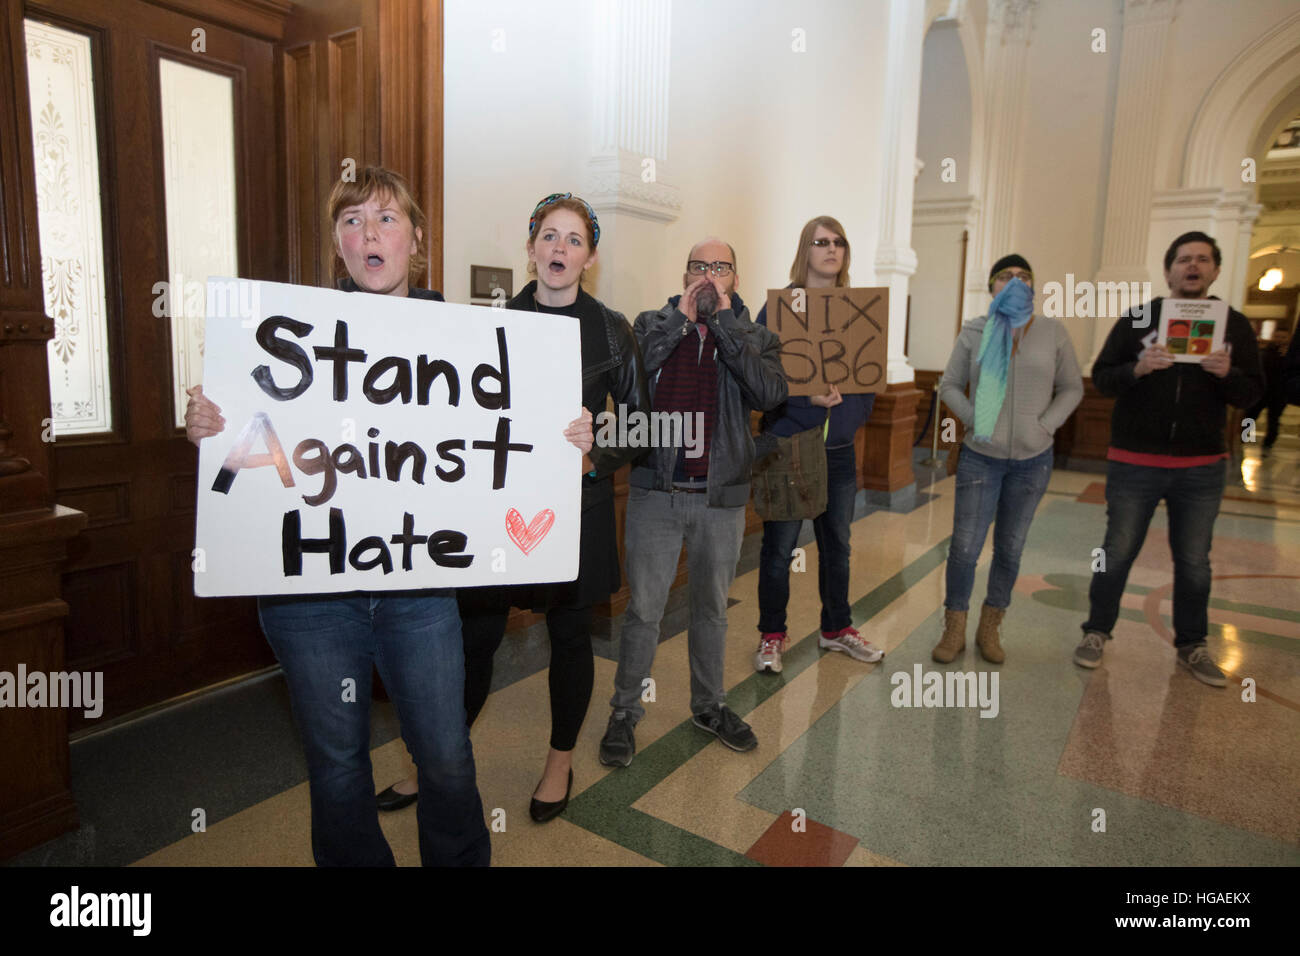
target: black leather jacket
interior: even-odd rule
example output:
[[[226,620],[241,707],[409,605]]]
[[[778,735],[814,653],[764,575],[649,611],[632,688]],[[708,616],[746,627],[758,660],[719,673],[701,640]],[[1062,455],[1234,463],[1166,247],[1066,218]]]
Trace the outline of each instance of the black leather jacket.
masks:
[[[710,507],[742,507],[748,504],[754,449],[750,420],[750,410],[769,411],[787,401],[788,387],[780,357],[780,340],[773,332],[752,322],[747,308],[736,293],[732,293],[733,307],[717,313],[706,321],[717,342],[718,396],[717,419],[713,428],[709,456],[707,500]],[[674,296],[660,310],[642,312],[634,322],[634,333],[643,353],[652,400],[659,373],[671,353],[680,344],[688,318],[676,307],[680,297]],[[643,464],[635,464],[629,480],[633,486],[669,492],[679,449],[672,448],[653,449]]]
[[[612,397],[616,414],[622,405],[628,412],[647,412],[650,407],[645,371],[637,344],[626,318],[580,289],[573,308],[580,325],[582,360],[582,402],[595,418],[607,410],[607,400]],[[584,511],[601,502],[614,499],[612,473],[642,456],[645,449],[595,445],[589,454],[596,476],[583,475],[582,507]],[[534,295],[537,281],[533,280],[506,305],[510,310],[536,311]],[[599,433],[599,424],[594,422],[593,429]]]

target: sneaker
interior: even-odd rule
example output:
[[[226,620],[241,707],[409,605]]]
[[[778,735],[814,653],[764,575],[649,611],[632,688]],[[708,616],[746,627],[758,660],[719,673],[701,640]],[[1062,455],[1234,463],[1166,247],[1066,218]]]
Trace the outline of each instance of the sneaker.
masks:
[[[818,646],[822,649],[845,652],[855,659],[867,663],[877,662],[884,657],[884,651],[862,638],[858,631],[851,626],[835,632],[822,631],[819,638]]]
[[[1211,658],[1204,642],[1178,649],[1177,660],[1180,665],[1188,668],[1196,678],[1209,685],[1219,687],[1225,686],[1227,681],[1224,674]]]
[[[1085,668],[1094,669],[1100,664],[1107,635],[1096,631],[1087,631],[1074,653],[1073,659],[1076,664]]]
[[[738,752],[744,752],[754,749],[758,742],[750,727],[724,704],[693,716],[692,721],[699,728],[716,735],[724,745]]]
[[[761,635],[760,644],[754,656],[754,664],[755,670],[761,673],[767,671],[774,673],[780,673],[782,669],[782,654],[786,647],[788,639],[787,632],[768,632]]]
[[[635,753],[634,724],[625,712],[615,710],[611,715],[605,734],[601,741],[599,749],[599,760],[602,765],[628,767]]]

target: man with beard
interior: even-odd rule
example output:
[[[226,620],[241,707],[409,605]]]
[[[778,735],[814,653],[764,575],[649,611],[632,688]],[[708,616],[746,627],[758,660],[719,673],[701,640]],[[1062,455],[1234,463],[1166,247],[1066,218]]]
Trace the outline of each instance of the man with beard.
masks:
[[[1092,369],[1092,382],[1102,394],[1115,396],[1106,484],[1107,524],[1101,565],[1090,582],[1090,618],[1082,625],[1085,635],[1073,654],[1076,665],[1096,669],[1118,615],[1129,571],[1143,544],[1152,515],[1161,499],[1166,501],[1169,540],[1174,562],[1173,617],[1177,662],[1205,684],[1223,687],[1227,679],[1207,652],[1208,604],[1211,587],[1209,548],[1225,485],[1226,405],[1249,409],[1264,393],[1255,331],[1242,313],[1229,308],[1224,348],[1206,355],[1200,363],[1176,363],[1169,349],[1157,344],[1162,297],[1130,310],[1115,323]],[[1204,299],[1219,273],[1222,255],[1212,236],[1191,231],[1176,238],[1165,254],[1165,277],[1174,299]]]
[[[631,593],[623,627],[612,714],[598,754],[603,765],[628,767],[635,751],[633,729],[645,712],[640,698],[659,642],[660,623],[684,543],[687,551],[690,595],[689,651],[691,674],[691,709],[694,724],[737,752],[752,750],[758,743],[750,727],[725,705],[723,681],[728,592],[733,581],[743,536],[754,450],[749,418],[752,410],[769,411],[784,402],[788,392],[777,335],[753,323],[739,295],[734,249],[719,239],[707,239],[691,249],[683,278],[684,294],[671,297],[662,309],[640,313],[633,330],[643,355],[654,413],[691,417],[702,429],[702,442],[691,447],[657,447],[631,472],[625,535],[626,572]]]

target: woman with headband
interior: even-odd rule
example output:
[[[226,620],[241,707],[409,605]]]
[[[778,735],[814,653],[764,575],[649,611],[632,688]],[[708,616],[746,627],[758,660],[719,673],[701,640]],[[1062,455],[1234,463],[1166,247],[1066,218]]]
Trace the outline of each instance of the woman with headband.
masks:
[[[1083,386],[1070,336],[1058,319],[1033,315],[1033,278],[1028,261],[1014,253],[997,261],[990,273],[989,288],[993,298],[987,315],[964,323],[940,383],[939,398],[967,427],[957,469],[953,530],[947,563],[944,632],[931,657],[939,663],[951,663],[965,648],[966,621],[976,568],[990,524],[994,525],[993,556],[976,636],[978,651],[989,663],[1000,664],[1006,659],[1000,641],[1000,628],[1019,570],[1021,554],[1036,507],[1046,489],[1053,465],[1054,434],[1082,399]]]
[[[612,474],[639,454],[638,449],[593,446],[583,460],[579,571],[575,582],[463,589],[458,594],[465,637],[466,669],[466,708],[471,724],[489,695],[493,656],[503,638],[511,605],[545,613],[551,649],[548,677],[551,717],[550,744],[541,780],[530,802],[530,817],[540,824],[556,817],[567,807],[572,787],[572,753],[587,711],[594,681],[594,660],[590,635],[592,606],[607,599],[620,585]],[[596,264],[600,231],[597,216],[586,202],[567,193],[550,195],[537,204],[530,219],[526,246],[529,274],[535,276],[507,305],[508,309],[574,317],[580,325],[583,405],[594,416],[605,411],[608,397],[628,412],[644,412],[650,409],[641,358],[627,321],[581,288],[582,277]]]

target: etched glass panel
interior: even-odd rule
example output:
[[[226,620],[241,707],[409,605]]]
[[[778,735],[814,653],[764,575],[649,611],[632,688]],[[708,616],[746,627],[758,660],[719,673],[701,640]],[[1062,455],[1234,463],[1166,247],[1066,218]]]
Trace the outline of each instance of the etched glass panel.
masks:
[[[54,320],[54,336],[48,344],[50,387],[54,434],[58,436],[101,433],[112,429],[97,137],[90,41],[86,36],[33,20],[26,20],[25,33],[45,311]]]
[[[232,79],[164,58],[160,62],[160,81],[170,296],[175,423],[183,428],[187,388],[202,382],[203,334],[206,300],[203,288],[208,277],[234,277],[237,273],[234,120]]]

